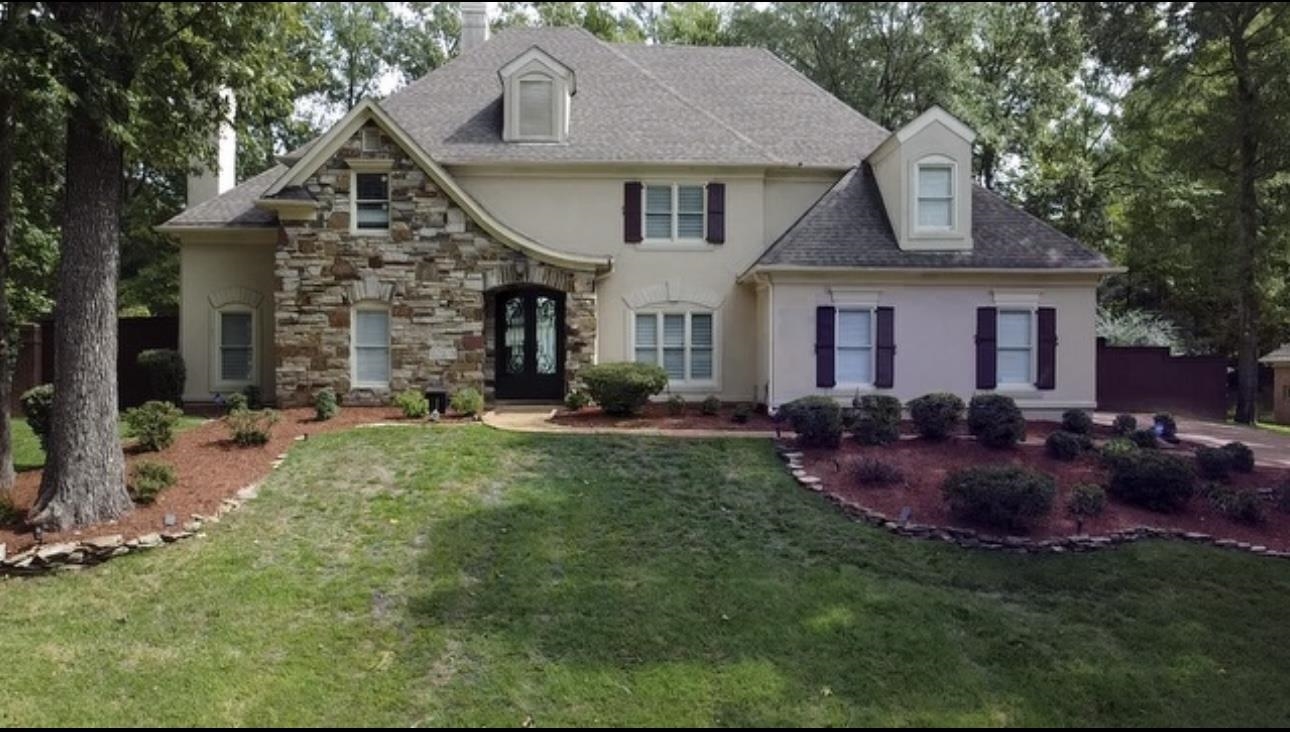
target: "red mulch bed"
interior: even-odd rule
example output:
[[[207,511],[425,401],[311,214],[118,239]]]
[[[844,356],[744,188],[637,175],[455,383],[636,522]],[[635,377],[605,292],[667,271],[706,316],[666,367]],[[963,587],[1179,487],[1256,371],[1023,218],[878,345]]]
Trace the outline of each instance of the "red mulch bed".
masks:
[[[734,404],[723,404],[718,415],[701,415],[698,403],[688,404],[682,416],[670,416],[664,403],[649,403],[638,416],[618,417],[605,414],[599,407],[586,407],[576,412],[560,409],[550,421],[558,424],[572,427],[595,428],[701,430],[753,431],[767,432],[775,429],[775,422],[766,414],[753,412],[747,422],[741,424],[733,421]]]
[[[1042,440],[1058,426],[1034,422],[1028,424],[1028,440],[1010,451],[987,448],[969,438],[957,437],[940,443],[909,437],[887,446],[866,447],[848,438],[839,450],[804,450],[803,464],[808,473],[819,477],[825,490],[896,519],[905,507],[911,508],[910,523],[975,529],[990,534],[1005,533],[973,524],[950,514],[942,497],[941,485],[948,471],[983,464],[1012,464],[1036,469],[1053,476],[1058,486],[1051,513],[1033,527],[1028,536],[1038,539],[1070,536],[1078,534],[1076,523],[1065,510],[1073,485],[1089,482],[1106,486],[1107,474],[1094,451],[1070,463],[1047,457]],[[1231,521],[1217,512],[1203,496],[1197,495],[1182,513],[1163,514],[1125,504],[1109,497],[1104,514],[1084,523],[1083,533],[1097,535],[1144,526],[1198,532],[1266,546],[1276,550],[1290,550],[1290,514],[1280,512],[1269,502],[1266,506],[1267,522],[1255,527]],[[872,457],[902,469],[905,484],[886,487],[858,484],[851,475],[855,465],[862,457]],[[1240,489],[1270,488],[1290,479],[1290,469],[1258,466],[1252,474],[1233,474],[1230,486]],[[1187,445],[1163,447],[1184,457],[1193,454]]]
[[[45,534],[45,544],[120,533],[127,539],[153,532],[161,532],[179,527],[194,514],[214,515],[224,499],[232,497],[237,491],[267,476],[275,459],[293,445],[297,436],[307,436],[341,430],[367,423],[404,421],[398,409],[389,407],[344,407],[336,418],[325,422],[315,421],[313,409],[289,409],[280,411],[280,420],[272,430],[270,442],[263,447],[239,448],[230,442],[227,428],[221,420],[213,420],[177,434],[173,446],[159,453],[139,453],[126,448],[126,467],[140,460],[166,462],[176,470],[176,484],[162,493],[152,505],[140,505],[120,520],[67,532]],[[25,513],[34,501],[39,488],[41,470],[19,473],[13,496],[15,506]],[[32,531],[25,526],[3,525],[0,529],[0,541],[12,555],[36,543]],[[176,527],[166,527],[163,520],[167,514],[175,514]]]

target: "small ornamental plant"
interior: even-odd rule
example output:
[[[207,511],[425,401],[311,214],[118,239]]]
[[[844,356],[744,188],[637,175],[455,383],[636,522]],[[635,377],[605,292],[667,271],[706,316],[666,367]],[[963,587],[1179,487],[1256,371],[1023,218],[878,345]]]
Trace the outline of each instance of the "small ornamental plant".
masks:
[[[907,404],[911,418],[920,436],[927,439],[939,440],[947,438],[961,421],[965,407],[963,401],[954,394],[944,393],[932,393],[913,399]]]
[[[1087,411],[1078,409],[1072,409],[1064,412],[1061,419],[1062,429],[1067,432],[1082,435],[1091,435],[1094,428],[1094,423],[1092,417]]]
[[[1104,511],[1107,500],[1105,489],[1095,484],[1084,483],[1075,485],[1072,489],[1068,501],[1067,510],[1076,521],[1077,525],[1077,533],[1083,533],[1083,524],[1086,520],[1096,517]]]
[[[735,406],[731,417],[732,421],[738,424],[744,424],[748,422],[752,413],[752,407],[745,403],[740,403]]]
[[[700,406],[701,414],[708,416],[714,416],[718,414],[721,406],[721,402],[719,398],[715,396],[709,396],[702,401]]]
[[[132,466],[127,484],[128,491],[134,501],[139,504],[153,504],[160,493],[174,484],[177,480],[171,465],[159,462],[140,461]]]
[[[140,449],[150,452],[157,452],[170,446],[174,440],[174,430],[183,412],[168,401],[149,401],[140,406],[127,410],[124,415],[124,421],[129,435],[135,438]]]
[[[1127,414],[1120,414],[1115,417],[1112,426],[1112,431],[1115,436],[1126,437],[1137,430],[1137,420],[1133,415]]]
[[[335,392],[332,388],[328,387],[321,390],[315,395],[314,402],[315,413],[317,421],[327,421],[332,419],[340,413],[339,401]]]
[[[897,398],[885,395],[866,395],[853,401],[856,412],[856,419],[851,428],[854,435],[862,445],[879,445],[892,443],[898,440],[902,408],[901,402]]]
[[[666,401],[666,409],[668,416],[677,417],[683,416],[686,408],[686,401],[683,396],[676,394],[671,394]]]
[[[451,408],[454,413],[472,418],[482,413],[485,405],[483,396],[475,388],[467,387],[461,389],[454,393],[451,399]]]
[[[571,412],[575,412],[579,411],[587,406],[590,400],[588,396],[583,392],[578,390],[573,390],[568,393],[565,398],[565,405],[567,410]]]
[[[224,419],[230,431],[232,441],[239,447],[248,447],[261,446],[268,443],[273,426],[279,421],[279,415],[276,411],[269,409],[258,410],[246,409],[240,409],[229,413]]]
[[[430,408],[429,402],[423,393],[416,389],[408,389],[394,396],[394,403],[401,411],[404,417],[408,419],[423,419],[429,414]]]

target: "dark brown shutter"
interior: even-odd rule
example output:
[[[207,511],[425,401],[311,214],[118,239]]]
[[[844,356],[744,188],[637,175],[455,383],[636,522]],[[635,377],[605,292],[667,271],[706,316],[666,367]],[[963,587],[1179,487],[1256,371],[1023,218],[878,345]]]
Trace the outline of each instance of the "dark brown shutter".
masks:
[[[1047,307],[1040,307],[1037,312],[1038,338],[1037,369],[1036,388],[1043,390],[1055,390],[1056,372],[1056,350],[1058,341],[1057,337],[1056,312],[1055,308]]]
[[[707,188],[707,234],[706,239],[709,243],[722,244],[725,240],[725,183],[708,183]]]
[[[817,308],[816,323],[816,342],[815,346],[817,387],[831,388],[836,385],[835,372],[835,354],[834,350],[835,338],[835,307],[821,306]]]
[[[993,307],[977,308],[976,354],[976,389],[994,389],[997,385],[997,309]]]
[[[623,225],[624,241],[628,243],[638,243],[642,241],[642,216],[641,212],[642,200],[642,183],[634,181],[624,183]]]
[[[878,307],[876,313],[876,360],[874,386],[878,388],[891,388],[894,384],[894,357],[896,349],[894,339],[894,309],[890,307]]]

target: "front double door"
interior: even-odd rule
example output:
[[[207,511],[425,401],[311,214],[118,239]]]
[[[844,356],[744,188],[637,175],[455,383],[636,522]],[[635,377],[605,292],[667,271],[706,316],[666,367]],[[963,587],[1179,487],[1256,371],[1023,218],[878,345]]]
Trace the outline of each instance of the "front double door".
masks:
[[[565,342],[565,298],[562,292],[536,288],[503,291],[495,296],[496,338],[496,396],[500,399],[533,400],[561,400],[564,396]]]

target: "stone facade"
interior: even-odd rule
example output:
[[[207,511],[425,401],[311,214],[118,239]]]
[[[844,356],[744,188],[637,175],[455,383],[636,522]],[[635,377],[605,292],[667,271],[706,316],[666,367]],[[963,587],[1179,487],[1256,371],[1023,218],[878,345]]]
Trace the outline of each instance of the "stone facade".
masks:
[[[491,293],[503,288],[534,285],[566,292],[566,381],[595,360],[596,304],[594,273],[551,267],[493,239],[465,214],[389,137],[381,133],[379,149],[363,150],[361,130],[302,185],[321,204],[312,222],[291,222],[281,227],[275,260],[275,315],[276,398],[280,406],[311,404],[313,393],[330,386],[350,404],[381,403],[402,389],[437,387],[451,392],[469,385],[491,397],[494,374],[492,363]],[[356,304],[381,303],[390,308],[390,382],[389,389],[351,389],[351,317]],[[391,227],[380,234],[350,231],[351,160],[365,171],[387,167]]]

